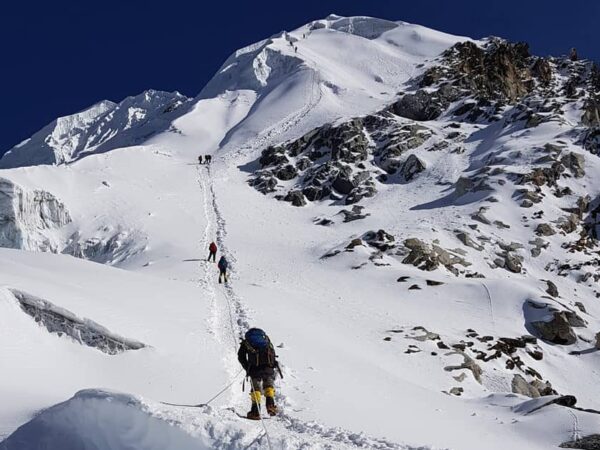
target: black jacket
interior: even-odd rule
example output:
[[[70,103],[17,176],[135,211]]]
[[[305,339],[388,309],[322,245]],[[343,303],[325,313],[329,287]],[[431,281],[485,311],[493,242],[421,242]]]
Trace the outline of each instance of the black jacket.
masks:
[[[274,374],[277,364],[275,350],[270,342],[267,349],[260,351],[253,348],[247,341],[243,340],[240,345],[238,352],[238,360],[248,375],[253,376],[265,376]]]

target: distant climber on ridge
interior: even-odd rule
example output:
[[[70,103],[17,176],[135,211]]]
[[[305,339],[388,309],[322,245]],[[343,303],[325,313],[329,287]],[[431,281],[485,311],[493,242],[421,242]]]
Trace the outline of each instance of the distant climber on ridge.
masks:
[[[212,160],[212,155],[205,155],[205,162],[206,164],[210,164]]]
[[[209,253],[207,261],[209,261],[210,263],[211,257],[213,262],[216,262],[216,254],[218,249],[216,244],[214,243],[216,242],[211,242],[211,244],[209,246]]]
[[[251,381],[251,391],[250,395],[252,403],[251,409],[247,414],[247,419],[260,420],[261,391],[264,395],[266,399],[266,408],[269,415],[273,416],[277,414],[277,407],[275,403],[275,393],[274,382],[276,374],[274,369],[278,369],[281,376],[274,348],[269,338],[263,330],[256,328],[252,328],[247,331],[238,351],[238,360],[246,372]]]
[[[226,282],[228,281],[227,276],[228,261],[226,260],[225,256],[221,256],[221,257],[218,263],[218,267],[220,272],[219,275],[219,283]]]
[[[199,164],[202,165],[203,163],[203,156],[201,155],[199,155],[198,160]]]

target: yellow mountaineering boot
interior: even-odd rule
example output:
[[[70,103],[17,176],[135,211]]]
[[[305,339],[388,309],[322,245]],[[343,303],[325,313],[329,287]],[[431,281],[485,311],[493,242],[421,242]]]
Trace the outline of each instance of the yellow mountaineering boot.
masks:
[[[265,390],[266,403],[266,407],[267,411],[270,416],[275,416],[277,413],[277,407],[274,400],[275,394],[275,389],[272,387],[267,387]]]
[[[261,395],[260,391],[251,391],[250,395],[252,402],[251,410],[247,413],[247,418],[253,420],[260,420],[260,415],[259,406],[261,399]]]

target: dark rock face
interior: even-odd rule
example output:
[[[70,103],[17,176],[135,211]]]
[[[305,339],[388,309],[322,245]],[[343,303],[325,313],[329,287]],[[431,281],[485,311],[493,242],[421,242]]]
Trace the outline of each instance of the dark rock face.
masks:
[[[471,264],[465,260],[465,259],[435,244],[430,245],[416,238],[412,238],[404,240],[404,245],[409,251],[408,255],[401,261],[405,264],[411,264],[422,270],[429,271],[435,270],[441,265],[454,274],[458,274],[458,270],[454,265],[461,265],[465,267]]]
[[[274,173],[276,177],[280,180],[286,181],[290,180],[294,178],[298,175],[298,170],[294,166],[290,164],[286,164],[286,165],[277,169]]]
[[[305,206],[306,204],[305,198],[303,193],[300,191],[295,190],[293,191],[289,191],[283,200],[292,203],[292,205],[298,207]]]
[[[258,161],[262,168],[252,175],[248,183],[264,195],[285,187],[278,182],[294,182],[287,194],[279,197],[296,205],[303,204],[298,193],[288,195],[292,191],[300,191],[307,201],[319,201],[329,199],[347,204],[353,204],[377,194],[376,182],[403,183],[411,181],[416,175],[426,169],[424,162],[413,154],[403,158],[405,152],[419,147],[433,136],[433,132],[425,126],[409,123],[392,112],[392,106],[374,115],[353,119],[335,126],[329,124],[315,129],[298,139],[278,146],[272,146],[263,150]]]
[[[600,102],[596,97],[591,97],[586,101],[583,112],[582,119],[581,119],[583,124],[591,128],[595,128],[600,127]]]
[[[576,440],[562,443],[559,447],[564,448],[578,449],[585,450],[600,450],[600,434],[592,434]]]
[[[376,248],[381,251],[387,251],[395,247],[395,239],[393,236],[381,229],[376,232],[372,231],[367,232],[363,235],[362,239],[369,245]]]
[[[535,232],[538,236],[550,236],[556,234],[556,232],[550,224],[545,223],[541,223],[536,227]]]
[[[454,45],[443,54],[447,62],[445,66],[430,69],[424,76],[421,83],[424,86],[429,86],[442,78],[453,80],[453,85],[471,93],[479,100],[495,100],[500,99],[513,103],[528,93],[532,88],[531,78],[532,74],[537,77],[544,83],[548,83],[552,77],[550,68],[547,62],[539,62],[530,70],[530,56],[527,44],[521,43],[512,44],[498,39],[493,39],[482,48],[471,42],[462,42]],[[476,104],[472,103],[469,109],[476,108]]]
[[[391,109],[393,113],[412,120],[421,121],[433,120],[439,117],[444,110],[448,107],[452,98],[457,98],[453,92],[445,91],[436,92],[431,94],[423,90],[419,90],[414,94],[406,94],[397,102],[392,105]]]
[[[542,85],[548,85],[552,80],[553,76],[551,67],[548,60],[542,58],[538,58],[535,62],[531,68],[531,72],[533,76],[540,80]]]
[[[576,178],[582,178],[585,174],[585,160],[583,155],[572,152],[570,152],[563,156],[561,160],[562,164],[571,171]]]
[[[572,325],[566,311],[562,311],[560,312],[554,312],[550,321],[540,321],[532,322],[531,324],[536,330],[541,338],[552,343],[560,345],[569,345],[573,344],[577,341],[577,337],[572,329]]]
[[[354,221],[363,219],[371,215],[369,213],[363,214],[364,207],[358,205],[354,205],[350,210],[345,209],[341,210],[338,214],[345,216],[343,222],[346,223]]]
[[[423,172],[426,168],[425,164],[417,157],[412,153],[400,167],[399,172],[406,181],[411,181],[419,173]]]
[[[549,280],[545,280],[547,287],[546,292],[553,297],[557,297],[559,296],[559,292],[557,287],[556,284]]]

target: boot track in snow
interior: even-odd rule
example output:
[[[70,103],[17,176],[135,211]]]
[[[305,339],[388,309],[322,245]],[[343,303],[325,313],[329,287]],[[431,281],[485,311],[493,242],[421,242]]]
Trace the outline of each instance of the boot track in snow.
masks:
[[[224,357],[227,370],[231,377],[231,383],[206,404],[228,391],[230,395],[221,403],[227,406],[214,408],[205,404],[191,405],[182,405],[162,404],[180,409],[179,414],[197,416],[200,408],[202,420],[225,422],[230,421],[232,411],[237,422],[242,415],[238,411],[248,406],[248,400],[236,383],[241,380],[237,357],[237,350],[243,331],[249,328],[248,314],[240,298],[234,290],[233,283],[238,275],[235,271],[236,258],[228,249],[226,243],[227,232],[225,220],[220,211],[212,177],[212,170],[210,166],[198,166],[198,185],[202,192],[202,200],[207,223],[201,245],[202,251],[208,248],[209,243],[215,239],[220,252],[225,255],[230,263],[231,272],[228,282],[223,285],[216,285],[217,272],[213,268],[212,263],[201,263],[199,267],[201,274],[199,284],[206,289],[211,302],[213,314],[209,324],[212,333],[221,344],[232,347],[232,352]],[[315,422],[304,422],[287,414],[282,408],[276,417],[270,418],[268,428],[263,421],[253,424],[249,421],[243,421],[253,428],[257,426],[262,428],[254,438],[248,435],[238,437],[238,441],[225,443],[226,439],[215,435],[215,448],[230,449],[244,449],[272,447],[276,449],[307,448],[324,448],[403,449],[407,450],[417,448],[402,445],[382,439],[373,438],[360,433],[347,431],[340,428],[329,428]],[[280,404],[285,404],[286,395],[278,394]],[[165,411],[165,419],[173,422],[172,415]],[[205,422],[204,427],[213,428]],[[185,421],[175,420],[181,424]]]

